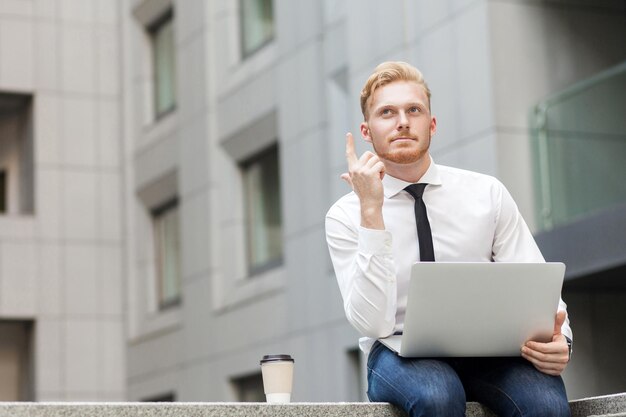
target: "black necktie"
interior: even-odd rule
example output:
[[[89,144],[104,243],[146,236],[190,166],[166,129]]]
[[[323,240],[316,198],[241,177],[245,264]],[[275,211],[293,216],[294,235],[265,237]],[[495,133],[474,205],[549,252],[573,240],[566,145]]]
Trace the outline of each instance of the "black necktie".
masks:
[[[416,199],[414,206],[416,221],[420,255],[420,262],[428,261],[435,262],[431,229],[428,219],[426,207],[422,197],[424,190],[427,184],[423,183],[418,184],[411,184],[404,189]]]

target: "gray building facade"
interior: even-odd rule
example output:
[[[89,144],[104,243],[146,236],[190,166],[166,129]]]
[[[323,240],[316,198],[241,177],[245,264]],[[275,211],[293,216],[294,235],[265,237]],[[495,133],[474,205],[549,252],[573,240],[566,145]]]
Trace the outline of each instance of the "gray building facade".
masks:
[[[22,359],[15,353],[0,358],[15,373],[12,395],[30,399],[225,401],[262,400],[259,359],[267,353],[289,353],[296,359],[293,401],[365,401],[364,360],[357,347],[358,335],[347,322],[324,239],[324,214],[335,200],[350,190],[338,177],[346,169],[344,132],[357,133],[361,118],[357,95],[374,66],[385,60],[404,60],[421,68],[433,93],[432,108],[439,121],[431,152],[435,162],[495,175],[508,187],[548,259],[565,261],[568,267],[563,297],[568,305],[575,337],[574,359],[564,374],[570,399],[624,391],[626,294],[622,273],[626,260],[623,184],[603,181],[594,199],[597,204],[573,212],[556,210],[561,206],[572,207],[573,177],[596,178],[595,184],[624,173],[626,130],[620,121],[625,101],[610,92],[622,92],[626,54],[626,7],[623,1],[540,0],[357,1],[203,0],[0,0],[0,172],[6,172],[6,208],[0,216],[0,344],[13,346],[0,352],[32,351]],[[580,166],[557,156],[596,155]],[[574,95],[583,105],[565,106]],[[590,108],[612,116],[601,120]]]
[[[107,1],[4,1],[0,2],[0,364],[0,397],[4,400],[120,400],[126,398],[123,276],[124,255],[122,186],[124,175],[120,156],[122,123],[119,54],[119,4]]]

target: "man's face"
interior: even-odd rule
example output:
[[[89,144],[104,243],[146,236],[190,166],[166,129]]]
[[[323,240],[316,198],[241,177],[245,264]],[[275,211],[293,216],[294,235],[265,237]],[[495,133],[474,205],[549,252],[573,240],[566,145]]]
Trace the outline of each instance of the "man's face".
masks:
[[[395,81],[377,89],[370,98],[368,120],[361,124],[361,133],[365,140],[372,143],[375,152],[382,160],[400,164],[407,164],[416,162],[427,154],[430,144],[431,136],[436,132],[436,119],[430,114],[428,97],[423,87],[415,82],[405,81]]]

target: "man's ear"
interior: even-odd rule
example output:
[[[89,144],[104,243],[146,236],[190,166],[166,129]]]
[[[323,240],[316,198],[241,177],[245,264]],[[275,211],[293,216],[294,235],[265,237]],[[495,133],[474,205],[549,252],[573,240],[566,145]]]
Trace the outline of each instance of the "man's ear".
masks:
[[[436,132],[437,128],[437,123],[436,118],[437,117],[433,116],[431,118],[430,129],[430,133],[432,137]]]
[[[366,142],[372,143],[372,139],[371,137],[369,128],[367,122],[362,122],[360,126],[361,135]]]

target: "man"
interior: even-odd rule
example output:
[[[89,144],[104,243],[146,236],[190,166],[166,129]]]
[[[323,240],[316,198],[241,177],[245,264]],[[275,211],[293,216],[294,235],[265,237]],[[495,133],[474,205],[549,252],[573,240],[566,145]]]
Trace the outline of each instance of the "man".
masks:
[[[375,340],[402,331],[411,265],[418,261],[543,262],[543,258],[512,198],[503,185],[493,177],[434,164],[429,152],[431,138],[436,133],[437,121],[430,111],[430,92],[419,70],[401,62],[387,62],[378,66],[361,91],[361,105],[364,121],[360,126],[361,136],[374,147],[357,158],[352,135],[348,133],[346,139],[348,170],[342,177],[354,190],[333,204],[326,217],[327,240],[348,320],[364,336],[360,341],[361,348],[368,356],[368,395],[370,400],[395,403],[412,416],[463,416],[467,400],[479,401],[501,416],[570,416],[565,389],[560,375],[569,361],[572,334],[566,314],[566,306],[561,300],[556,318],[553,338],[550,343],[528,342],[521,348],[521,358],[402,358]],[[415,204],[420,197],[425,204],[430,231],[426,240],[417,232]]]

